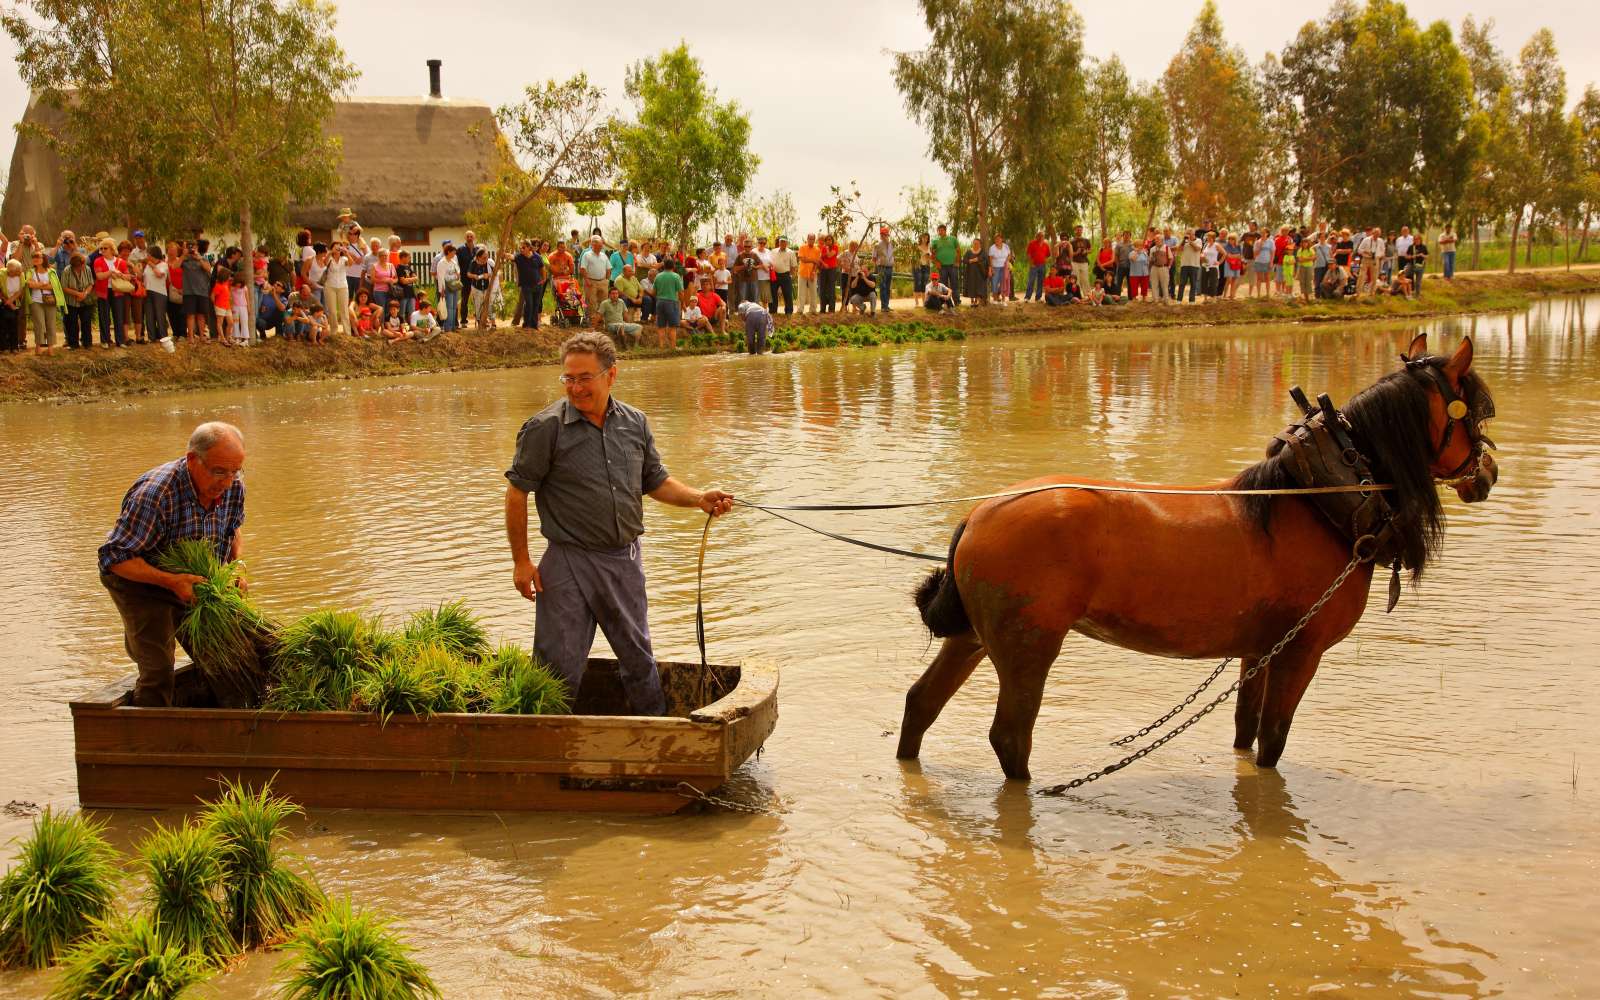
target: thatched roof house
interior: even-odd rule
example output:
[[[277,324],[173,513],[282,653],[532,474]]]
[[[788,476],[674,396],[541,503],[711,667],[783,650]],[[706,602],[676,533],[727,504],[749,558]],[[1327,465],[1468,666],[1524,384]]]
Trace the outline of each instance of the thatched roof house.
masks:
[[[326,130],[342,140],[343,158],[337,189],[329,200],[317,204],[289,206],[287,222],[325,233],[334,225],[342,208],[352,208],[366,232],[397,231],[410,243],[438,242],[431,231],[457,232],[479,200],[479,190],[495,173],[499,130],[489,105],[474,101],[433,98],[367,98],[338,102]],[[18,134],[0,218],[0,229],[13,236],[23,223],[32,223],[47,242],[62,228],[91,232],[118,228],[124,220],[91,218],[67,211],[66,183],[57,154],[49,145],[27,134]],[[23,120],[55,127],[62,118],[58,111],[31,99]]]

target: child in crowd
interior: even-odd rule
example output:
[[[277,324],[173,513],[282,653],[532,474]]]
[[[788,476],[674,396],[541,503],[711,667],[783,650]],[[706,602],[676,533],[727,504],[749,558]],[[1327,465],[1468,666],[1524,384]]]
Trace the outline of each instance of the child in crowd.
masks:
[[[407,317],[402,314],[400,301],[392,298],[387,304],[384,319],[380,332],[385,342],[396,342],[411,339],[411,328]]]
[[[233,309],[231,290],[230,291],[231,279],[219,276],[211,291],[212,304],[215,313],[218,339],[223,346],[234,346],[232,325],[235,315]]]
[[[250,344],[253,325],[249,320],[249,310],[246,287],[249,276],[236,269],[228,284],[233,316],[232,327],[235,341],[240,347]]]
[[[419,342],[429,342],[440,334],[441,328],[437,317],[429,300],[424,297],[417,300],[417,306],[410,318],[410,323],[413,333],[413,338]]]
[[[309,322],[309,338],[311,343],[320,345],[326,342],[329,333],[328,320],[324,308],[319,302],[311,306],[308,316]]]

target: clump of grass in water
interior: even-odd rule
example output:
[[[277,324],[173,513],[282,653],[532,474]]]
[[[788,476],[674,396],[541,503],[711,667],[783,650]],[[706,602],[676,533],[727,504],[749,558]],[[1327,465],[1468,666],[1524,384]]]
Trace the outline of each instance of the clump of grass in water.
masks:
[[[416,654],[393,653],[358,679],[353,703],[360,709],[377,713],[384,724],[395,714],[424,716],[433,714],[442,697],[442,678],[440,672],[422,667]],[[422,648],[448,660],[449,654],[434,645]]]
[[[145,898],[149,913],[163,939],[219,965],[239,948],[229,930],[223,900],[224,872],[221,841],[213,829],[187,822],[173,829],[157,823],[155,831],[139,847],[148,882]]]
[[[283,976],[281,995],[287,1000],[411,1000],[424,997],[437,998],[441,995],[425,968],[410,957],[410,949],[393,933],[386,920],[369,913],[355,910],[348,900],[335,900],[298,928],[286,946],[292,957],[279,968]]]
[[[284,798],[271,795],[270,785],[252,793],[241,783],[226,782],[222,794],[205,809],[200,821],[217,835],[220,845],[224,898],[229,932],[242,946],[251,947],[281,941],[296,925],[320,908],[325,898],[315,882],[287,868],[274,843],[286,835],[282,825],[291,816],[301,813],[300,807]]]
[[[72,942],[91,932],[93,923],[109,912],[120,876],[115,852],[103,837],[104,826],[77,815],[58,815],[47,809],[35,820],[31,836],[23,843],[15,865],[0,880],[0,968],[20,967],[43,968],[53,964]]]
[[[198,575],[205,579],[194,584],[194,599],[180,620],[179,631],[196,663],[218,691],[239,692],[242,700],[253,703],[258,700],[263,686],[263,674],[258,642],[273,631],[266,618],[238,585],[240,568],[236,563],[223,563],[207,539],[182,539],[157,556],[156,565],[167,572]]]
[[[166,1000],[182,996],[187,989],[205,979],[211,972],[206,957],[187,951],[161,934],[152,918],[142,914],[100,925],[97,933],[78,942],[64,956],[65,968],[50,995],[51,1000]]]
[[[501,714],[544,715],[549,714],[568,714],[571,709],[571,695],[565,681],[522,649],[509,645],[501,645],[485,663],[500,680],[499,687],[487,710]]]
[[[464,659],[478,659],[488,651],[487,633],[476,616],[469,611],[464,601],[459,600],[415,612],[401,635],[408,644],[419,647],[430,644],[442,646],[453,654]]]
[[[274,661],[275,682],[266,699],[266,708],[281,711],[339,711],[351,709],[358,680],[397,648],[398,643],[377,618],[350,611],[320,610],[306,615],[283,627],[278,634],[278,645]]]

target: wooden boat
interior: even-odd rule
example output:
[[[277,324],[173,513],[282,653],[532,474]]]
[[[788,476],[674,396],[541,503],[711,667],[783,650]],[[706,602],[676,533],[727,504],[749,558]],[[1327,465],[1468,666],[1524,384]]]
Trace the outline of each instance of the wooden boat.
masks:
[[[705,675],[698,664],[660,662],[669,716],[643,717],[616,714],[626,704],[613,659],[591,659],[573,716],[446,714],[420,717],[343,712],[286,713],[200,707],[208,692],[192,664],[179,666],[175,708],[131,707],[134,675],[71,703],[80,801],[84,807],[131,808],[188,807],[215,794],[221,778],[263,784],[307,807],[439,811],[518,811],[551,810],[671,813],[718,787],[763,745],[777,723],[777,668],[766,665],[712,666]]]

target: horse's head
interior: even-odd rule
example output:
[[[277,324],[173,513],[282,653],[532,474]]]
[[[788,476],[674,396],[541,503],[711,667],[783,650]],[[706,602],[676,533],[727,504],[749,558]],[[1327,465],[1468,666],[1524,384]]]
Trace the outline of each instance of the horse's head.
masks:
[[[1495,445],[1484,433],[1484,423],[1494,416],[1494,404],[1487,386],[1471,369],[1474,343],[1466,337],[1449,358],[1427,355],[1426,335],[1417,335],[1401,358],[1406,371],[1422,381],[1429,394],[1429,432],[1433,456],[1428,470],[1435,479],[1452,487],[1463,502],[1474,503],[1486,499],[1498,478],[1497,464],[1487,450]]]

